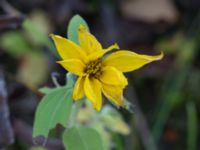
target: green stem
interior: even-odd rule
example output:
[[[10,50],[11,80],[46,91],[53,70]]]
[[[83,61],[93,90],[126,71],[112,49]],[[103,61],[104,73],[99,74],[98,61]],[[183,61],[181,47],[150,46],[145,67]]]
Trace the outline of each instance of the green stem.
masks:
[[[187,137],[187,149],[190,150],[195,150],[196,148],[197,143],[198,129],[198,120],[197,111],[195,105],[195,103],[193,102],[188,102],[186,106],[187,114],[187,132],[188,130]]]

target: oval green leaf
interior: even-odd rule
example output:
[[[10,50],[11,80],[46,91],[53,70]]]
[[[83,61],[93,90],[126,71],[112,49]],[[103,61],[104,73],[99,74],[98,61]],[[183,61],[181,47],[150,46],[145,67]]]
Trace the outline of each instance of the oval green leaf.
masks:
[[[104,149],[101,137],[100,136],[97,131],[91,128],[83,127],[74,127],[65,131],[63,137],[63,141],[65,148],[65,149],[70,150],[104,150]]]
[[[89,32],[89,28],[85,20],[79,15],[75,15],[70,21],[68,26],[67,35],[68,39],[76,43],[77,44],[79,44],[78,36],[77,31],[78,33],[78,29],[80,25],[84,25],[87,29]]]

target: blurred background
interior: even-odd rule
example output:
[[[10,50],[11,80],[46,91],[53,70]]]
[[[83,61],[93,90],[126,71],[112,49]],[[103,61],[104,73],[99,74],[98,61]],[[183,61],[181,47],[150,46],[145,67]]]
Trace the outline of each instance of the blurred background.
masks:
[[[49,37],[49,33],[53,33],[66,36],[68,22],[74,14],[80,14],[88,23],[92,32],[98,39],[104,47],[106,47],[116,42],[120,45],[121,49],[126,49],[143,54],[155,55],[163,51],[165,55],[163,60],[149,64],[139,70],[127,74],[129,81],[129,85],[126,89],[125,96],[134,106],[134,114],[122,109],[118,110],[122,115],[131,132],[125,135],[122,134],[112,135],[113,150],[200,150],[200,144],[199,116],[200,100],[200,10],[200,0],[34,0],[30,1],[24,0],[1,0],[0,3],[0,150],[14,150],[41,149],[34,145],[32,138],[32,128],[36,106],[43,96],[37,89],[46,86],[53,86],[51,77],[56,78],[60,84],[65,84],[65,70],[55,63],[56,59],[55,55],[56,51],[52,41]],[[46,147],[50,150],[63,150],[63,146],[58,136],[48,140]],[[58,126],[55,132],[59,132],[61,127]]]

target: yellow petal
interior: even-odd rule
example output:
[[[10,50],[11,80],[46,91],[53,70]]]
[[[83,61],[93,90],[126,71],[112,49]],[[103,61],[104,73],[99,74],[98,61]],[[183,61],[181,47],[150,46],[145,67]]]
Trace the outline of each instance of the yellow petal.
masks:
[[[119,49],[119,45],[116,43],[112,45],[105,49],[103,50],[110,51],[114,49]]]
[[[93,35],[87,31],[87,29],[82,25],[80,25],[78,32],[79,41],[80,45],[85,51],[87,54],[91,54],[91,53],[102,49],[102,46],[101,45]]]
[[[62,59],[79,59],[83,61],[84,62],[85,62],[87,58],[85,53],[79,46],[67,39],[60,36],[51,34],[50,36],[51,36],[55,44],[57,50]]]
[[[66,59],[68,60],[58,61],[56,62],[59,63],[61,65],[67,70],[72,73],[80,76],[84,74],[84,72],[85,64],[81,61],[77,59]]]
[[[107,67],[102,68],[102,73],[100,77],[100,79],[103,83],[111,85],[117,85],[126,86],[128,83],[126,77],[122,74],[123,73],[119,71],[115,68],[110,66],[105,66]]]
[[[94,107],[97,111],[101,111],[100,110],[102,106],[102,99],[101,90],[102,86],[100,82],[98,80],[94,78],[89,78],[87,75],[85,80],[84,87],[84,91],[86,96],[92,103]]]
[[[103,49],[90,54],[88,57],[90,61],[93,61],[99,58],[100,58],[108,52],[114,49],[119,49],[119,47],[116,43],[112,45],[106,49]]]
[[[123,98],[124,100],[123,95],[123,87],[119,86],[108,85],[106,84],[102,84],[102,90],[104,95],[113,103],[118,106],[123,106],[124,103]]]
[[[116,68],[120,71],[125,72],[129,72],[137,69],[153,61],[159,60],[163,58],[163,53],[159,54],[161,55],[154,56],[142,55],[129,51],[125,50],[121,50],[113,53],[107,57],[103,60],[103,65],[105,65],[112,66]]]
[[[73,95],[73,99],[75,100],[79,100],[83,98],[85,94],[84,93],[84,85],[85,77],[81,77],[81,75],[77,80],[74,87]]]

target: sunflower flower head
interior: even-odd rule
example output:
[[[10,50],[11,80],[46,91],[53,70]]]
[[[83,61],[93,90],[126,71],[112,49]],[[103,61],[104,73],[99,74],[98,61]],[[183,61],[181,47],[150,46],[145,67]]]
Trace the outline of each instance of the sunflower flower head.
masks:
[[[57,35],[51,35],[56,47],[58,52],[62,59],[62,60],[57,62],[61,65],[68,71],[78,76],[78,78],[75,84],[73,92],[73,100],[81,100],[85,96],[90,100],[94,107],[97,111],[101,110],[102,104],[102,94],[113,103],[118,106],[123,107],[124,103],[123,92],[124,89],[128,84],[127,80],[123,73],[133,71],[153,61],[160,60],[163,56],[163,52],[159,55],[155,56],[142,55],[126,50],[119,50],[105,56],[108,52],[115,49],[119,49],[119,45],[115,44],[105,49],[101,45],[93,35],[87,31],[83,25],[80,25],[78,31],[79,45],[67,39]]]

